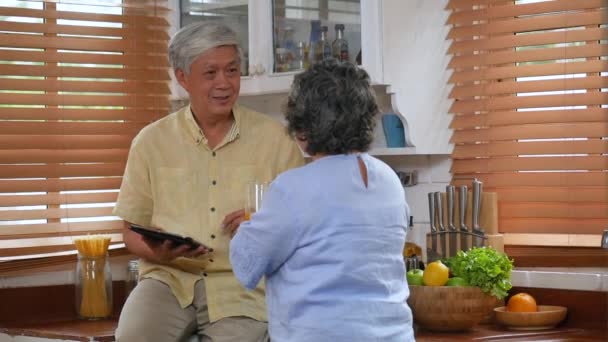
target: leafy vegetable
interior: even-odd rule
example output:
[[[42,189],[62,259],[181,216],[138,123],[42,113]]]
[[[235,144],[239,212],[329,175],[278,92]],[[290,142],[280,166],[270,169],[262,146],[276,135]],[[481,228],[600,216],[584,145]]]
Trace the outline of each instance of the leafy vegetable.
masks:
[[[448,259],[447,262],[452,272],[453,276],[463,278],[472,286],[480,287],[484,292],[492,295],[499,299],[503,299],[507,296],[507,292],[512,286],[510,279],[513,261],[508,258],[504,253],[500,253],[490,247],[471,248],[468,252],[460,251],[454,256]]]

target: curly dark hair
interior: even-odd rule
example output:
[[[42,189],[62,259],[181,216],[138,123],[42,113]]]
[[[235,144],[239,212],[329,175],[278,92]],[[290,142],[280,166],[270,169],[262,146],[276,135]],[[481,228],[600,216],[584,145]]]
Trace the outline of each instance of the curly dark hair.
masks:
[[[320,154],[336,155],[357,151],[363,152],[369,150],[373,137],[373,132],[375,124],[375,116],[378,112],[378,106],[367,72],[351,63],[347,62],[339,62],[333,59],[314,64],[307,70],[295,76],[293,84],[288,98],[285,115],[288,124],[287,128],[290,136],[303,136],[308,143],[306,152],[311,155]]]

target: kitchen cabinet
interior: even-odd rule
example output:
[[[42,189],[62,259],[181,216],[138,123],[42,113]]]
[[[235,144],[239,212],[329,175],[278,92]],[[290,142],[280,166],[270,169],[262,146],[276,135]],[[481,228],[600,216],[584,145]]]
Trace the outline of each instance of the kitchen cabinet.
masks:
[[[326,0],[307,1],[299,0],[231,0],[207,2],[188,0],[181,0],[181,27],[191,22],[202,20],[219,20],[228,24],[236,30],[240,37],[244,52],[243,71],[241,94],[252,95],[288,91],[294,76],[299,71],[293,62],[291,67],[280,71],[277,51],[285,46],[288,38],[293,46],[302,41],[308,48],[308,53],[312,56],[314,50],[310,46],[312,20],[320,20],[319,25],[328,26],[329,43],[333,42],[335,35],[335,24],[345,24],[345,36],[349,43],[349,60],[354,63],[360,51],[363,67],[368,71],[374,83],[382,83],[381,25],[380,20],[382,1],[370,0],[352,0],[348,1]],[[291,34],[287,37],[288,29]]]

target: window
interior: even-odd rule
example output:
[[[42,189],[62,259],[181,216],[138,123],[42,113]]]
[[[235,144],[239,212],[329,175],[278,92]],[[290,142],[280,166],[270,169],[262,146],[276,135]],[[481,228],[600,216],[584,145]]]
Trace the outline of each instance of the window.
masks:
[[[72,236],[99,232],[112,234],[113,242],[120,242],[122,222],[111,214],[120,184],[131,140],[146,125],[169,112],[168,62],[166,56],[169,25],[164,16],[168,13],[166,1],[104,0],[71,0],[29,1],[4,0],[0,8],[0,260],[12,258],[26,258],[43,253],[72,250]]]
[[[454,178],[476,177],[485,183],[484,190],[497,192],[499,204],[499,230],[505,234],[505,245],[600,247],[600,234],[608,225],[608,99],[605,92],[608,87],[608,61],[606,1],[537,0],[503,1],[481,0],[451,0],[448,7],[451,11],[449,37],[453,42],[449,52],[452,56],[450,67],[454,71],[449,82],[454,85],[451,96],[455,100],[450,110],[454,117],[451,126],[454,130],[452,141],[454,145],[452,170]]]

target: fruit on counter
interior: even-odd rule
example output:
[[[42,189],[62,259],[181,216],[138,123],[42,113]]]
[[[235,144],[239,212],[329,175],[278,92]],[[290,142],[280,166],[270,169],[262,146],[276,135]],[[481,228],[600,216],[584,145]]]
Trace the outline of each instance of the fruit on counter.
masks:
[[[507,303],[506,310],[512,312],[535,312],[539,310],[537,306],[536,301],[531,295],[522,292],[515,295],[510,298]]]
[[[452,277],[451,279],[450,277],[445,285],[446,286],[468,286],[468,284],[466,280],[460,277]]]
[[[406,277],[408,285],[417,285],[421,286],[424,285],[423,282],[423,271],[419,269],[412,269],[406,273]]]
[[[423,279],[424,285],[431,286],[441,286],[445,285],[448,280],[449,276],[449,268],[440,261],[438,260],[428,264],[425,269],[423,273]]]

